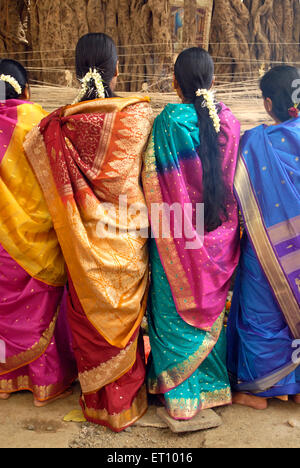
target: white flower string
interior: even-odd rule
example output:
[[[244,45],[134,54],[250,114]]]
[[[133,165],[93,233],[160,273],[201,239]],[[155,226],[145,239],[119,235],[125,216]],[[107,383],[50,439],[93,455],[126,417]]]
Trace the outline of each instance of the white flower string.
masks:
[[[105,98],[105,91],[103,83],[103,80],[100,73],[94,68],[95,69],[90,68],[89,72],[80,80],[81,82],[81,90],[79,94],[73,103],[74,104],[79,103],[89,91],[89,82],[93,79],[95,83],[96,89],[97,94],[98,98]]]
[[[9,75],[5,75],[3,74],[1,75],[0,76],[0,80],[7,83],[11,85],[18,95],[21,95],[22,93],[22,89],[20,85],[16,79]]]
[[[210,117],[213,121],[214,126],[217,133],[219,133],[221,129],[220,119],[218,115],[217,109],[215,103],[214,95],[212,91],[205,89],[198,89],[196,92],[196,96],[199,97],[203,96],[204,100],[204,106],[208,108]]]

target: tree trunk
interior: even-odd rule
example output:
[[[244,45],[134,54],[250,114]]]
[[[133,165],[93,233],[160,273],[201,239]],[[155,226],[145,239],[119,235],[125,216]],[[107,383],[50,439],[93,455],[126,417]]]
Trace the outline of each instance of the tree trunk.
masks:
[[[226,81],[230,80],[242,80],[253,75],[257,76],[258,70],[266,70],[271,66],[283,63],[298,63],[299,52],[300,27],[299,23],[300,7],[298,0],[243,0],[215,0],[213,21],[211,35],[211,53],[217,57],[216,73]]]
[[[79,37],[88,32],[104,32],[112,36],[118,45],[120,67],[119,90],[140,91],[145,82],[150,90],[170,91],[174,54],[172,40],[171,7],[173,0],[0,0],[0,52],[3,57],[8,56],[21,61],[31,71],[31,78],[37,82],[61,84],[74,84],[74,50]],[[214,0],[214,11],[211,32],[211,43],[210,50],[215,59],[218,79],[226,81],[235,80],[240,81],[257,74],[258,70],[279,63],[299,63],[300,5],[298,0],[218,0]],[[183,42],[188,45],[196,43],[196,20],[197,0],[182,0],[185,8],[185,20],[183,32]]]
[[[16,0],[13,2],[10,0],[0,0],[0,51],[1,55],[11,54],[11,57],[17,60],[24,57],[22,54],[25,51],[28,44],[27,36],[28,20],[28,9],[25,1],[21,0]]]
[[[196,44],[196,18],[197,4],[197,0],[184,0],[184,17],[183,38],[183,42],[185,47],[191,46]]]

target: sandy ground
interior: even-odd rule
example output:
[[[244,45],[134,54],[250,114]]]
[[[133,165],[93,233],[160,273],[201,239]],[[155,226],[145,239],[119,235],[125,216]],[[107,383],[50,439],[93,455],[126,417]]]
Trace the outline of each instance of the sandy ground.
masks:
[[[261,412],[239,406],[232,406],[221,408],[215,410],[224,422],[219,428],[192,433],[186,433],[179,435],[174,434],[168,429],[131,427],[121,434],[116,434],[105,428],[87,423],[63,422],[64,416],[74,409],[78,409],[79,385],[74,386],[74,395],[64,400],[55,402],[44,408],[33,408],[32,395],[26,392],[14,395],[6,402],[0,400],[0,448],[191,448],[300,448],[300,408],[292,402],[287,403],[276,400],[271,401],[267,410]]]
[[[85,423],[64,422],[63,419],[71,410],[79,408],[78,401],[80,390],[78,383],[74,388],[74,395],[64,400],[53,403],[47,407],[38,409],[33,406],[32,394],[26,392],[14,395],[7,401],[0,401],[0,447],[15,448],[51,448],[84,447],[107,448],[134,448],[138,447],[153,448],[202,448],[225,447],[230,448],[253,447],[267,447],[296,448],[300,446],[300,408],[292,402],[286,403],[275,400],[271,401],[268,410],[261,412],[237,406],[228,407],[215,410],[223,419],[223,425],[216,429],[178,435],[173,434],[169,429],[146,428],[134,427],[120,434],[115,434],[107,429]],[[268,121],[263,106],[262,100],[255,94],[249,97],[233,94],[226,98],[219,96],[230,106],[242,123],[242,129],[244,130]],[[33,88],[33,97],[35,101],[41,103],[50,111],[57,107],[72,101],[77,91],[57,88],[45,92],[45,88]],[[176,97],[172,95],[166,96],[156,94],[151,96],[154,109],[157,114],[168,101],[175,102]]]

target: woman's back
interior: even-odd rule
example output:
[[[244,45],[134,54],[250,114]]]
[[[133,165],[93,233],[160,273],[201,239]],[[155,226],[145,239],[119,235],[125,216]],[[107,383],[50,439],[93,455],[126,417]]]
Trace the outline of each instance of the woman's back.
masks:
[[[8,100],[0,105],[0,186],[2,203],[0,210],[0,241],[4,248],[32,275],[51,284],[64,285],[65,272],[63,259],[47,206],[40,187],[23,150],[23,146],[26,136],[47,114],[39,105],[17,99],[19,100]]]
[[[201,147],[198,124],[198,116],[193,104],[169,104],[156,119],[153,130],[153,139],[146,154],[143,181],[152,227],[157,245],[165,257],[164,267],[168,277],[173,277],[174,264],[181,270],[181,262],[185,271],[177,272],[177,282],[174,278],[174,297],[181,309],[180,315],[185,317],[191,325],[207,328],[213,324],[222,310],[228,291],[228,284],[238,262],[239,252],[238,213],[236,200],[233,193],[233,187],[239,145],[240,123],[224,104],[219,104],[220,133],[218,138],[221,156],[221,169],[226,189],[226,197],[224,201],[229,216],[223,218],[220,226],[210,232],[199,225],[200,219],[200,204],[206,204],[203,183],[203,165],[197,149]],[[160,224],[154,217],[153,207],[166,202],[170,208],[177,202],[182,210],[179,214],[180,218],[179,222],[171,223],[171,238],[165,238],[157,228]],[[192,212],[192,222],[190,227],[184,212],[185,206],[190,205]],[[193,301],[189,303],[186,297],[193,297]],[[180,221],[183,217],[185,224],[181,226]],[[179,227],[182,232],[176,233]]]
[[[142,300],[144,288],[147,283],[147,261],[146,238],[134,240],[134,218],[139,218],[135,212],[142,209],[145,203],[140,183],[140,171],[142,160],[142,152],[151,128],[151,107],[145,98],[109,98],[74,105],[64,110],[59,110],[42,121],[38,129],[33,131],[26,143],[26,150],[44,192],[69,271],[78,294],[82,298],[82,304],[92,322],[110,342],[120,346],[127,342],[132,333],[132,328],[136,328],[141,320],[139,304]],[[121,313],[126,313],[127,319],[120,334],[120,327],[111,325],[121,318]],[[142,296],[137,295],[134,303],[128,303],[128,298],[131,292],[140,288]],[[106,316],[99,320],[97,312],[100,306],[106,308]],[[147,230],[149,221],[145,218],[141,227]],[[78,253],[74,257],[74,246]]]
[[[149,305],[149,330],[152,353],[148,374],[148,387],[151,394],[163,394],[167,411],[175,419],[192,419],[201,409],[230,404],[231,392],[225,362],[225,337],[223,328],[224,310],[231,279],[239,260],[239,228],[237,204],[233,192],[233,183],[238,154],[240,124],[224,104],[215,104],[212,92],[214,65],[212,59],[207,52],[199,48],[192,48],[182,52],[176,61],[174,85],[183,104],[169,104],[156,119],[146,155],[143,176],[143,182],[154,237],[150,244],[150,259],[152,271]],[[156,211],[157,206],[161,207],[162,214]]]
[[[42,121],[38,128],[33,131],[26,142],[26,152],[34,168],[46,198],[68,269],[69,288],[68,295],[68,316],[71,327],[82,392],[81,405],[88,420],[120,431],[142,416],[148,407],[144,385],[145,371],[143,343],[140,337],[140,326],[146,307],[149,275],[147,241],[143,233],[148,232],[148,219],[145,215],[145,202],[140,183],[143,150],[146,145],[152,124],[152,113],[148,97],[120,98],[114,95],[114,89],[118,73],[118,59],[114,42],[106,34],[88,34],[79,40],[76,51],[76,67],[81,89],[74,105],[60,109]]]
[[[236,194],[246,227],[242,247],[242,254],[228,326],[228,366],[232,376],[232,387],[238,392],[235,396],[235,402],[259,409],[266,409],[268,398],[277,397],[288,400],[288,395],[293,395],[296,402],[300,402],[298,395],[300,391],[298,364],[293,358],[293,340],[298,339],[300,334],[300,290],[299,286],[300,272],[299,240],[300,232],[300,124],[298,104],[293,102],[295,90],[294,84],[299,80],[299,72],[295,67],[281,66],[272,69],[262,78],[261,85],[266,111],[274,120],[274,125],[257,127],[245,133],[241,145],[241,155],[238,166],[235,184]]]
[[[71,349],[71,344],[62,302],[66,277],[65,264],[47,205],[33,170],[26,157],[23,147],[26,136],[47,114],[40,106],[29,102],[29,88],[26,70],[17,62],[3,59],[0,63],[0,80],[5,86],[6,100],[0,104],[0,259],[1,268],[0,289],[1,302],[0,307],[0,340],[5,346],[5,352],[0,364],[0,399],[8,399],[12,393],[26,389],[33,393],[36,407],[71,393],[64,393],[78,375]]]

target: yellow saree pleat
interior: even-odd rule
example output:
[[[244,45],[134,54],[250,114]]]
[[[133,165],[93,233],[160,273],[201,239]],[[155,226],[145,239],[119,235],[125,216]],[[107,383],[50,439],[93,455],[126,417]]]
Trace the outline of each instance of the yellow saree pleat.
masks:
[[[0,242],[4,248],[19,265],[32,277],[50,285],[59,286],[65,284],[65,266],[49,212],[41,189],[23,149],[23,143],[28,132],[48,114],[40,106],[32,104],[23,104],[18,107],[18,121],[4,157],[0,165],[0,190],[1,194],[0,207]]]

